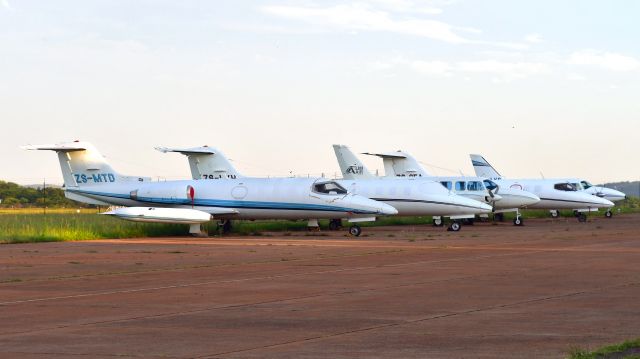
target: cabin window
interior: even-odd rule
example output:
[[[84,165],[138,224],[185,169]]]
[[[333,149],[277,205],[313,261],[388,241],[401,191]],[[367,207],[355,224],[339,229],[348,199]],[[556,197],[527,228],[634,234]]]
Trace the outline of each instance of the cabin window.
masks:
[[[456,188],[455,186],[456,191],[464,191],[466,187],[466,182],[456,182]]]
[[[564,191],[577,191],[577,190],[572,184],[568,183],[558,183],[554,185],[554,189]]]
[[[314,184],[313,189],[314,192],[318,193],[327,194],[331,194],[335,195],[340,194],[347,194],[347,190],[336,182],[321,182],[323,183],[318,183]]]
[[[483,186],[482,182],[478,181],[471,181],[467,183],[467,190],[472,191],[480,191],[484,190],[484,186]]]
[[[492,191],[499,187],[498,186],[495,182],[488,180],[484,180],[483,182],[485,187],[490,190]]]
[[[452,188],[452,182],[448,181],[441,181],[440,183],[446,188],[449,190],[453,189]]]

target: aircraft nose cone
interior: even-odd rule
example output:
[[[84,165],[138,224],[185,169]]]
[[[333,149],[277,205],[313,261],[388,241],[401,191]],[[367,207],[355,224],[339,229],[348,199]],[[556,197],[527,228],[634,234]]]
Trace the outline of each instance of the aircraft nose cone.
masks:
[[[535,204],[541,201],[541,199],[536,195],[532,193],[527,193],[523,195],[523,199],[522,202],[525,203],[521,206],[527,206]]]
[[[398,214],[398,210],[394,207],[386,204],[384,203],[380,203],[380,205],[379,214],[384,215],[394,215]]]
[[[474,214],[478,214],[489,213],[494,209],[491,205],[474,200],[465,198],[460,196],[456,196],[458,197],[453,202],[453,204],[460,206],[459,212],[463,213]]]

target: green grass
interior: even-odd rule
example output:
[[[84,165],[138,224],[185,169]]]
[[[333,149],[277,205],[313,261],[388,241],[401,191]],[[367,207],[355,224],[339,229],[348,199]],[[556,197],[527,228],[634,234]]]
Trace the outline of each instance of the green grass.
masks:
[[[637,339],[629,340],[619,344],[609,345],[591,352],[583,349],[577,348],[571,349],[567,359],[605,359],[611,357],[621,357],[617,354],[622,353],[630,349],[636,348],[640,348],[640,338]],[[626,359],[639,358],[640,355],[636,354],[632,354],[622,357]]]
[[[50,214],[21,214],[0,214],[0,243],[14,243],[85,240],[113,238],[124,238],[158,236],[188,235],[188,226],[183,225],[142,223],[129,222],[106,216],[94,214],[71,213],[65,214],[56,213]]]
[[[97,215],[96,209],[59,209],[47,209],[47,214],[43,214],[43,209],[31,208],[27,209],[0,209],[0,243],[14,243],[106,239],[171,236],[182,236],[189,235],[187,225],[172,224],[138,223],[120,220],[109,216]],[[307,221],[234,221],[232,234],[240,235],[265,236],[265,232],[282,232],[282,236],[290,236],[294,232],[307,231]],[[431,217],[383,217],[374,222],[359,223],[362,227],[416,225],[431,224]],[[617,203],[615,210],[616,214],[620,208],[620,213],[635,213],[640,212],[640,199],[633,198]],[[528,210],[522,212],[525,218],[549,218],[549,212],[544,210]],[[211,235],[220,234],[216,221],[211,221],[203,227]],[[562,211],[561,216],[573,217],[572,211]],[[328,228],[328,220],[321,220],[320,224],[323,229]],[[510,213],[505,215],[506,220],[512,219],[514,215]],[[602,211],[590,215],[595,216],[603,216]],[[350,223],[344,222],[346,228]]]

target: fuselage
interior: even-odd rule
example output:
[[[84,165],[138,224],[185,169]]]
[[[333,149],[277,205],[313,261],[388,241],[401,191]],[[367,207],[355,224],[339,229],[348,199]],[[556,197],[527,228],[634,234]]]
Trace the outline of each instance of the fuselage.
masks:
[[[620,201],[626,199],[626,194],[620,191],[614,189],[601,186],[592,185],[589,181],[582,179],[566,179],[567,182],[572,184],[580,191],[606,199],[613,202]]]
[[[538,209],[572,209],[595,208],[608,208],[613,206],[613,203],[608,200],[580,191],[571,185],[567,186],[566,180],[546,179],[491,179],[495,182],[502,188],[507,188],[521,190],[532,193],[540,198],[539,202],[528,206],[527,208]]]
[[[448,190],[439,183],[430,180],[420,179],[409,179],[375,178],[373,179],[349,180],[345,179],[336,181],[351,192],[378,201],[386,203],[397,209],[400,216],[453,216],[482,214],[491,212],[491,206],[481,202],[458,195],[454,192]]]
[[[392,206],[349,193],[343,188],[332,186],[336,182],[318,179],[276,178],[272,179],[260,178],[243,178],[220,181],[200,181],[190,180],[159,182],[119,183],[66,188],[66,192],[77,199],[84,197],[117,206],[143,206],[185,208],[191,208],[210,213],[216,218],[227,219],[284,219],[368,217],[382,215],[392,215],[398,213]]]

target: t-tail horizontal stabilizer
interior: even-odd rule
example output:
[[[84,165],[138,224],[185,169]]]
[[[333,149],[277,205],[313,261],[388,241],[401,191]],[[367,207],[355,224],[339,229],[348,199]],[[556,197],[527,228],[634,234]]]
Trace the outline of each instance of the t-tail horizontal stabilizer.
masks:
[[[155,147],[156,150],[164,153],[173,152],[180,153],[187,156],[189,163],[192,176],[193,179],[234,179],[243,177],[235,168],[221,151],[212,147],[202,146],[203,147],[183,148]]]
[[[362,154],[376,156],[382,158],[386,177],[429,177],[430,175],[426,169],[409,153],[401,151],[395,151],[397,152],[377,153],[364,153]]]

